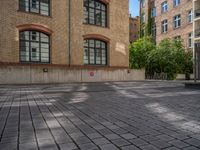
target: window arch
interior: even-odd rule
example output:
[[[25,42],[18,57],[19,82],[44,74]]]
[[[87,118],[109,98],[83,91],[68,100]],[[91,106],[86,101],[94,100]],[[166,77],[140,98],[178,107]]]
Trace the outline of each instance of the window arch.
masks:
[[[22,62],[26,62],[43,63],[50,63],[50,36],[44,33],[34,30],[26,30],[20,32],[20,61]]]
[[[101,1],[103,0],[84,0],[84,23],[89,24],[100,26],[107,27],[107,4],[103,2]]]
[[[89,65],[107,65],[107,42],[101,40],[95,39],[85,39],[84,42],[84,64]]]

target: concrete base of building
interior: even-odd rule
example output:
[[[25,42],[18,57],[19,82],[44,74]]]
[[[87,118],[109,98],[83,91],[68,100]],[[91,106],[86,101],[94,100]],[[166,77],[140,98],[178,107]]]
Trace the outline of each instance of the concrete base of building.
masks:
[[[45,83],[58,83],[79,82],[95,82],[116,81],[126,81],[145,80],[145,71],[143,70],[136,70],[121,68],[88,68],[75,68],[65,67],[53,66],[55,67],[47,66],[35,66],[27,65],[23,66],[13,65],[7,65],[5,66],[0,66],[0,84],[35,84],[40,83],[38,84]]]

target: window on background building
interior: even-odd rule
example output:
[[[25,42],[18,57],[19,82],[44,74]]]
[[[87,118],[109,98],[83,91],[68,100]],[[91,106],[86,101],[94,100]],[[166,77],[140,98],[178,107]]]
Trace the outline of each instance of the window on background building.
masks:
[[[152,27],[152,36],[155,37],[156,37],[156,27],[155,23]]]
[[[145,6],[145,0],[141,0],[141,5],[143,9]]]
[[[143,13],[141,17],[141,23],[144,23],[145,21],[145,13]]]
[[[180,14],[175,16],[174,17],[173,19],[174,23],[174,29],[179,28],[181,25],[181,15]]]
[[[193,13],[191,9],[188,13],[188,22],[191,23],[192,23],[193,19]]]
[[[181,0],[174,0],[173,5],[174,3],[174,7],[178,6],[180,4]]]
[[[181,40],[181,36],[175,36],[174,38],[175,42],[177,40]]]
[[[188,36],[188,46],[189,48],[193,48],[193,33],[189,33]]]
[[[162,3],[161,6],[161,12],[163,13],[168,11],[168,5],[167,1],[166,1]]]
[[[86,39],[88,40],[84,40],[84,64],[89,65],[107,65],[107,43],[103,41],[94,39]]]
[[[99,0],[84,0],[84,23],[89,24],[100,26],[106,27],[107,25],[107,5],[102,2]]]
[[[162,23],[162,33],[166,33],[168,30],[168,21],[167,20],[163,20]]]
[[[155,6],[152,10],[152,17],[156,17],[156,8]]]
[[[19,0],[19,10],[29,12],[31,12],[47,16],[50,16],[50,0]]]
[[[27,62],[44,63],[50,63],[50,40],[49,36],[43,33],[35,31],[22,31],[24,32],[20,32],[20,61],[23,62]]]

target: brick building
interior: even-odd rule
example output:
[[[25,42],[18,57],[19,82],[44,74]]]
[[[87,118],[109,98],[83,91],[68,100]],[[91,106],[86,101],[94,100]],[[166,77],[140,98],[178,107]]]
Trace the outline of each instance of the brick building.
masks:
[[[130,31],[129,39],[130,43],[135,42],[139,37],[139,17],[138,16],[133,18],[133,17],[130,16],[129,21],[129,33]]]
[[[194,58],[197,58],[195,59],[195,63],[196,69],[194,71],[194,72],[196,75],[196,79],[200,79],[200,1],[198,0],[193,0],[194,16],[193,25],[194,41],[195,44],[194,49]]]
[[[141,7],[141,24],[142,28],[141,29],[142,33],[148,32],[149,33],[153,36],[156,42],[157,43],[158,43],[165,38],[170,38],[174,39],[179,38],[183,39],[185,47],[191,49],[193,46],[193,27],[192,22],[193,18],[193,14],[192,7],[193,9],[192,0],[141,0],[140,9]],[[147,26],[151,26],[151,31],[149,31],[145,30],[144,24]]]
[[[103,0],[13,0],[2,0],[0,7],[0,75],[0,82],[6,80],[7,72],[9,72],[9,75],[14,73],[18,76],[24,78],[28,81],[19,81],[19,83],[49,82],[61,74],[53,74],[59,71],[77,69],[85,69],[86,75],[90,74],[90,69],[103,71],[104,70],[117,70],[125,73],[129,66],[129,54],[128,50],[129,40],[129,9],[128,0],[119,1]],[[82,73],[77,73],[77,77],[75,80],[73,75],[64,80],[57,79],[55,82],[68,81],[77,81],[80,77],[82,82]],[[14,82],[22,78],[10,77]],[[30,72],[34,72],[35,76],[30,74]],[[59,70],[61,66],[64,70]],[[26,78],[26,74],[31,77]],[[63,74],[67,74],[65,71]],[[36,78],[41,78],[40,80]]]

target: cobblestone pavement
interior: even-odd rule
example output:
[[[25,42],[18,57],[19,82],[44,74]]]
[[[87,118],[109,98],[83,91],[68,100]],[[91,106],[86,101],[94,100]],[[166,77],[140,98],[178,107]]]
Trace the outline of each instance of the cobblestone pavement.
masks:
[[[185,89],[183,84],[172,82],[109,82],[107,83],[93,83],[71,84],[43,85],[0,86],[0,150],[93,150],[156,150],[160,149],[171,150],[195,150],[200,149],[200,91],[197,90]]]

